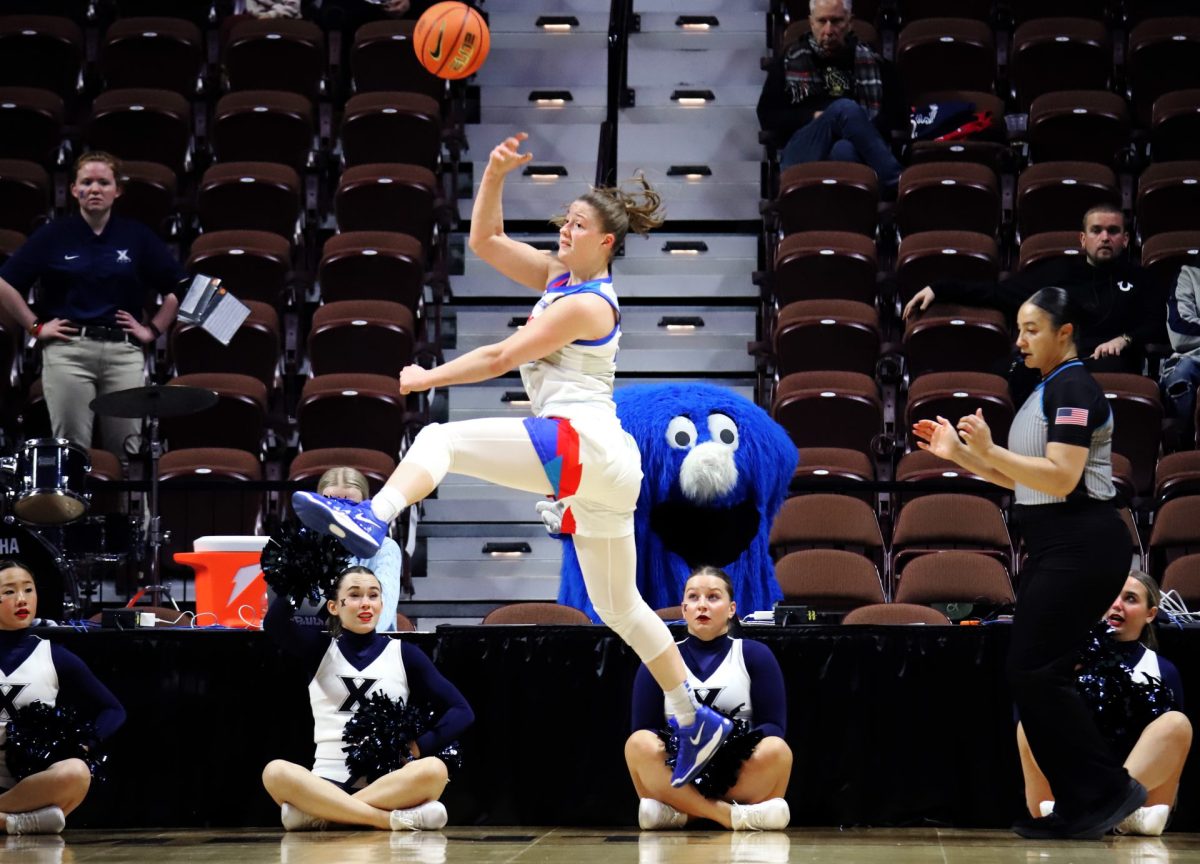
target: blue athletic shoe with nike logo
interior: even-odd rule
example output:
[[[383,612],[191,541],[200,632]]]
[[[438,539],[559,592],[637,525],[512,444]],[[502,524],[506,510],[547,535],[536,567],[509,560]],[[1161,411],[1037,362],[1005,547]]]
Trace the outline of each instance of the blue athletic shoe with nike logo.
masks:
[[[681,787],[693,780],[718,751],[732,730],[732,722],[708,706],[698,706],[695,719],[691,726],[680,727],[674,717],[669,718],[669,723],[676,733],[678,741],[678,751],[671,783],[673,787]]]
[[[386,524],[374,516],[369,500],[356,504],[346,500],[329,498],[313,492],[295,492],[292,497],[293,509],[299,519],[307,528],[336,537],[351,554],[359,558],[371,558],[378,552],[388,529]]]

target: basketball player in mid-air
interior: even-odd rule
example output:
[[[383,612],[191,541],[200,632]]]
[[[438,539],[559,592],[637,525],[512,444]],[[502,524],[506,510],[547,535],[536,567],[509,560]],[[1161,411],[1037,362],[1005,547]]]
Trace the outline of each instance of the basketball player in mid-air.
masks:
[[[680,749],[671,783],[679,787],[689,782],[720,747],[732,725],[712,709],[697,704],[687,684],[687,669],[667,627],[641,598],[637,588],[633,517],[642,478],[638,448],[620,426],[612,397],[621,317],[610,270],[612,258],[630,230],[642,235],[662,223],[660,197],[643,181],[633,194],[614,188],[594,188],[577,198],[555,222],[560,226],[558,255],[550,256],[505,234],[501,202],[504,177],[533,158],[519,149],[528,135],[519,132],[492,149],[473,207],[469,247],[501,274],[542,293],[526,325],[502,341],[477,348],[430,370],[412,364],[400,371],[401,394],[492,379],[519,368],[534,417],[480,419],[425,426],[376,498],[356,505],[300,491],[293,496],[294,510],[307,527],[337,535],[352,554],[370,557],[387,532],[387,526],[405,508],[427,497],[449,472],[468,475],[509,487],[554,496],[561,511],[561,532],[571,535],[590,600],[599,617],[635,651],[665,694],[669,722],[679,730]]]

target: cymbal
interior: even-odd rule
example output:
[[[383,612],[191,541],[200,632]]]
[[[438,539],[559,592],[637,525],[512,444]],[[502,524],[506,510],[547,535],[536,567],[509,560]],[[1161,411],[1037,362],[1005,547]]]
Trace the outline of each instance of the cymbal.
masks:
[[[128,418],[157,417],[161,418],[192,414],[213,406],[218,402],[218,394],[205,388],[173,385],[165,386],[151,385],[107,393],[94,399],[89,405],[95,413],[105,416]]]

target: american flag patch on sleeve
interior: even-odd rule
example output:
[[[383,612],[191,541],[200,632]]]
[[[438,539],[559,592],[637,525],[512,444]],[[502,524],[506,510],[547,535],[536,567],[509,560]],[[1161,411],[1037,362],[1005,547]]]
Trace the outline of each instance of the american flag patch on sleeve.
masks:
[[[1077,408],[1058,408],[1056,412],[1055,421],[1055,425],[1060,425],[1064,424],[1086,426],[1089,413],[1087,409]]]

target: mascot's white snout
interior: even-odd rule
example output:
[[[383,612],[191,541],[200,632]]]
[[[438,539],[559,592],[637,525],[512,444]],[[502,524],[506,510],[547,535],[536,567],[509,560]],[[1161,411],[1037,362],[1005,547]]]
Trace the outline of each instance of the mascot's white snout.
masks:
[[[688,499],[698,504],[705,504],[731,491],[737,482],[738,474],[734,459],[734,450],[727,446],[711,441],[705,441],[692,449],[684,459],[680,471],[680,486],[683,493]]]

